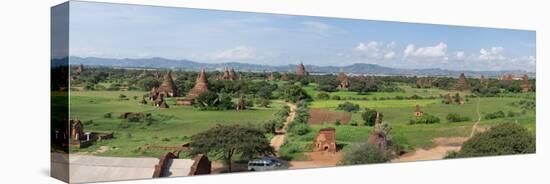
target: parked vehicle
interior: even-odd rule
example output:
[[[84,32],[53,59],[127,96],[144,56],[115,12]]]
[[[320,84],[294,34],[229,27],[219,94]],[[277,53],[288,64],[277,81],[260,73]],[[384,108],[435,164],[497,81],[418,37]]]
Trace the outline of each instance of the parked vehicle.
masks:
[[[277,158],[271,157],[263,157],[259,158],[253,159],[248,162],[248,170],[251,171],[261,171],[274,170],[280,168],[282,164],[281,163]]]

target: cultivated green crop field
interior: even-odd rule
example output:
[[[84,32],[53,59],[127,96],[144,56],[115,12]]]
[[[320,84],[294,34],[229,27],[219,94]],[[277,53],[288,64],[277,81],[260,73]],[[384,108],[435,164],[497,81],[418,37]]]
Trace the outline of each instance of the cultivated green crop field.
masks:
[[[232,110],[224,111],[201,111],[189,106],[176,106],[174,99],[168,99],[169,109],[160,109],[149,104],[143,105],[139,103],[140,97],[147,92],[131,91],[79,91],[70,93],[70,117],[82,120],[85,126],[84,131],[115,132],[115,139],[105,141],[101,141],[88,148],[70,150],[76,152],[92,152],[96,150],[101,146],[107,146],[111,149],[103,153],[98,153],[98,155],[114,156],[158,156],[164,151],[160,150],[139,150],[146,144],[164,146],[178,146],[185,142],[189,141],[189,137],[195,134],[205,130],[218,124],[259,124],[274,117],[274,113],[282,106],[274,102],[270,108],[255,108],[238,112]],[[119,119],[120,114],[124,112],[140,112],[151,113],[154,121],[150,123],[144,122],[128,122],[123,119]],[[119,100],[119,94],[123,94],[129,98],[128,100]],[[103,117],[107,113],[113,113],[111,118]],[[137,100],[133,100],[133,96],[138,96]]]

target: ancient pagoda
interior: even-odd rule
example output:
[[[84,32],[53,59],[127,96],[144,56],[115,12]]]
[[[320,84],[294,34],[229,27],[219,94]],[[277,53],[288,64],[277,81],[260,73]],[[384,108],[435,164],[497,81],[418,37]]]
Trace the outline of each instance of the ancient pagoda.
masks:
[[[237,111],[240,111],[246,109],[246,103],[243,97],[241,96],[238,101],[235,107]]]
[[[168,71],[164,76],[164,80],[162,84],[159,86],[158,91],[159,94],[165,94],[162,96],[167,97],[172,97],[177,96],[177,90],[175,87],[172,77],[171,71]]]
[[[421,118],[423,114],[423,112],[418,104],[417,106],[416,104],[415,110],[413,114],[414,115],[416,119]]]
[[[372,87],[376,86],[376,84],[374,76],[369,76],[367,79],[366,83],[367,87]]]
[[[199,73],[196,80],[194,87],[190,90],[185,98],[181,99],[177,99],[177,104],[180,105],[190,105],[193,101],[196,98],[201,94],[208,91],[208,81],[204,69],[202,69]]]
[[[223,74],[222,75],[217,77],[216,79],[219,80],[230,80],[232,81],[237,79],[237,77],[234,69],[232,68],[230,69],[226,67],[224,70]]]
[[[432,80],[430,79],[418,79],[416,82],[416,87],[419,88],[431,88],[432,86]]]
[[[83,64],[80,64],[76,70],[75,73],[77,75],[81,75],[84,71],[84,69]]]
[[[305,71],[305,67],[302,62],[297,66],[296,71],[296,75],[299,76],[307,76],[308,74],[306,70]]]
[[[148,76],[147,69],[148,68],[144,68],[142,72],[138,77],[138,79],[142,79],[147,77]]]
[[[339,74],[337,78],[340,82],[338,86],[339,89],[348,89],[350,85],[346,75],[343,70],[344,69],[340,69],[340,70]]]
[[[336,129],[331,127],[327,127],[329,128],[324,128],[320,129],[318,134],[315,137],[313,143],[314,147],[314,151],[322,152],[335,153],[336,151],[336,138],[335,140],[336,134],[335,136]]]
[[[288,81],[289,79],[287,73],[286,72],[282,74],[280,79],[284,81]]]
[[[275,79],[275,77],[272,71],[269,76],[267,78],[268,81],[274,81]]]
[[[380,114],[378,111],[376,114],[376,118],[374,127],[371,132],[368,139],[368,143],[376,146],[380,149],[382,150],[386,150],[389,146],[388,140],[387,137],[387,132],[384,131],[384,129],[381,124],[380,118]]]
[[[528,76],[527,74],[524,74],[522,78],[522,84],[520,85],[522,89],[522,92],[527,93],[525,92],[529,92],[529,90],[530,86]]]
[[[487,78],[486,79],[484,75],[482,75],[479,80],[480,82],[480,86],[485,87],[483,88],[488,88],[489,82]]]
[[[468,83],[464,74],[465,73],[461,73],[456,84],[454,86],[454,90],[463,91],[469,90],[470,89],[470,85]]]
[[[366,81],[366,77],[362,74],[360,75],[359,75],[356,77],[357,81],[361,82],[365,82]]]

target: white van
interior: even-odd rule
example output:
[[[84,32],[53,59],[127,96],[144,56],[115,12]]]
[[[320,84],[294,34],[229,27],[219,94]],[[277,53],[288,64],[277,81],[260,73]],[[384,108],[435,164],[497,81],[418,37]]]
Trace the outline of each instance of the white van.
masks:
[[[274,170],[280,168],[281,164],[279,160],[277,158],[271,157],[263,157],[259,158],[253,159],[248,162],[248,171],[261,171]]]

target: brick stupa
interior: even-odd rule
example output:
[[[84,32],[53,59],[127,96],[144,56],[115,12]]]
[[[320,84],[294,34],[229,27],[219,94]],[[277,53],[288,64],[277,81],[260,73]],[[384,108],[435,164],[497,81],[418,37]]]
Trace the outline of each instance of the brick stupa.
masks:
[[[529,82],[528,76],[526,73],[524,76],[523,74],[522,80],[522,84],[520,85],[522,89],[522,92],[527,93],[525,92],[529,92],[530,85]]]
[[[158,90],[157,90],[159,94],[164,94],[164,97],[172,97],[177,96],[177,91],[174,84],[171,73],[171,71],[168,71],[164,76],[164,78],[163,83],[159,86]]]
[[[461,73],[456,84],[454,85],[454,89],[460,91],[465,91],[470,89],[470,85],[468,83],[464,74],[465,73]]]
[[[301,63],[297,66],[296,71],[296,75],[299,76],[304,76],[308,75],[307,71],[305,69],[305,65],[304,67],[303,63]]]
[[[177,104],[180,105],[190,105],[193,101],[196,98],[201,94],[208,91],[208,81],[204,69],[202,69],[197,77],[194,87],[188,92],[187,96],[183,99],[177,99]]]
[[[350,85],[346,75],[343,70],[344,69],[340,69],[340,70],[339,74],[337,78],[340,82],[338,86],[339,89],[348,89],[348,88]]]

